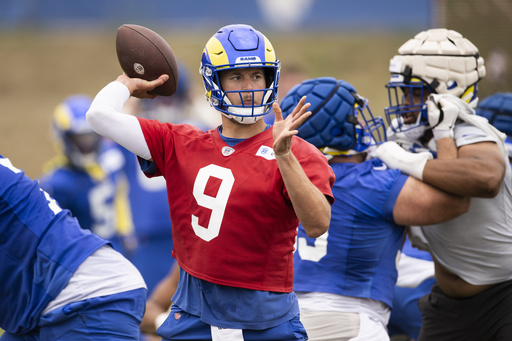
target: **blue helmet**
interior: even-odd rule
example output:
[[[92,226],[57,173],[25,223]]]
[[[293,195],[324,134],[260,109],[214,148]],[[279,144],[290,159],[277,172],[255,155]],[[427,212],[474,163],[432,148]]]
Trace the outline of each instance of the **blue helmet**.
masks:
[[[53,131],[59,147],[73,166],[80,168],[85,167],[96,162],[101,144],[101,137],[91,129],[86,119],[86,114],[92,102],[92,98],[86,95],[79,94],[68,97],[56,107],[53,117]]]
[[[280,63],[276,58],[275,52],[269,40],[261,33],[248,25],[236,24],[223,27],[207,42],[202,55],[200,69],[206,93],[206,97],[212,107],[218,110],[228,117],[236,120],[241,123],[247,124],[254,123],[272,110],[272,103],[277,101],[277,91],[280,68]],[[243,92],[263,92],[263,98],[262,103],[254,103],[250,106],[244,105],[233,105],[228,99],[220,84],[219,72],[236,68],[263,68],[266,81],[266,88],[241,91],[229,91],[239,93],[241,97]]]
[[[350,155],[366,151],[369,147],[380,144],[386,141],[386,131],[383,119],[372,115],[366,99],[358,95],[354,87],[347,82],[329,77],[323,77],[307,80],[292,88],[282,100],[281,107],[284,117],[289,115],[303,96],[307,96],[306,101],[311,104],[309,109],[313,113],[298,129],[298,136],[304,139],[329,155]]]

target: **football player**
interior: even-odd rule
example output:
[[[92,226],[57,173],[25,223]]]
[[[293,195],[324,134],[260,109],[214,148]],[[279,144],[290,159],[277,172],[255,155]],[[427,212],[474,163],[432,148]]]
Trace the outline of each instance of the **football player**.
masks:
[[[147,291],[143,278],[134,266],[118,252],[113,249],[110,243],[80,226],[69,210],[62,209],[55,200],[40,188],[37,181],[33,181],[11,163],[9,159],[0,156],[0,249],[0,327],[6,331],[0,338],[3,341],[48,340],[139,340],[140,333],[139,328],[144,311]]]
[[[45,166],[45,173],[39,178],[41,187],[59,202],[60,206],[69,210],[78,220],[83,228],[88,229],[113,243],[116,249],[126,255],[124,236],[130,234],[131,226],[130,214],[127,207],[125,186],[120,171],[124,161],[122,155],[112,142],[95,133],[87,123],[85,115],[93,99],[84,94],[76,94],[68,97],[55,108],[52,121],[52,128],[57,155]]]
[[[367,100],[358,94],[353,86],[345,81],[332,78],[317,78],[308,80],[293,88],[282,101],[283,115],[289,116],[303,95],[311,105],[312,115],[298,130],[298,135],[320,149],[328,159],[336,177],[333,189],[335,201],[332,207],[330,226],[326,233],[316,238],[309,237],[301,224],[298,231],[297,250],[294,255],[295,278],[294,286],[299,302],[302,321],[311,340],[389,340],[386,326],[389,319],[397,274],[396,263],[403,245],[406,226],[417,224],[430,224],[445,221],[461,214],[468,209],[469,199],[448,194],[396,170],[388,169],[382,161],[372,157],[372,149],[387,140],[383,118],[373,116]]]
[[[200,70],[209,102],[222,118],[222,125],[206,132],[187,124],[162,123],[120,113],[128,97],[155,97],[149,92],[169,79],[167,74],[151,82],[122,75],[98,93],[87,115],[88,121],[96,132],[112,139],[139,156],[147,176],[162,176],[166,178],[174,245],[173,255],[180,266],[180,278],[170,315],[157,331],[164,340],[306,340],[307,336],[299,318],[299,307],[293,290],[293,246],[299,220],[310,236],[317,237],[326,231],[330,220],[331,188],[334,176],[324,157],[317,149],[295,136],[296,130],[310,114],[303,98],[290,116],[283,120],[276,96],[280,65],[270,41],[260,32],[248,25],[237,24],[223,27],[207,42],[202,54]],[[262,117],[274,110],[276,119],[273,126],[266,124]]]
[[[419,340],[483,340],[512,338],[512,227],[509,215],[512,210],[511,170],[504,142],[505,135],[473,112],[478,100],[477,93],[478,83],[485,74],[484,61],[475,45],[456,31],[440,28],[421,32],[400,47],[390,63],[391,79],[387,86],[390,92],[390,106],[385,110],[389,121],[396,119],[395,130],[402,131],[412,125],[425,125],[422,141],[433,138],[438,158],[411,163],[411,159],[420,155],[407,152],[393,142],[382,144],[376,153],[390,168],[397,169],[451,194],[472,197],[469,212],[444,223],[420,227],[411,239],[412,243],[430,251],[434,259],[437,284],[433,286],[430,293],[418,300],[423,319]]]

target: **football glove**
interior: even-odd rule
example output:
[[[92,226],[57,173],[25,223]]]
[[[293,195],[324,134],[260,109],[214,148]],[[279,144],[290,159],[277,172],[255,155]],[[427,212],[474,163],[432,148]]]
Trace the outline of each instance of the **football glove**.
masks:
[[[430,94],[428,101],[428,115],[429,123],[432,128],[434,137],[436,140],[444,137],[449,137],[453,138],[453,129],[460,113],[464,113],[473,114],[474,112],[472,108],[465,102],[461,99],[452,95],[442,94]]]

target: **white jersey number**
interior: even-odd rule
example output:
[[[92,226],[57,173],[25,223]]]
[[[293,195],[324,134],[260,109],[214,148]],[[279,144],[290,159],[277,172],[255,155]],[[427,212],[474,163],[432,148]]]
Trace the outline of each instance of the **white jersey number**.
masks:
[[[328,242],[327,240],[328,234],[328,230],[326,232],[317,238],[316,238],[313,246],[307,245],[307,240],[303,237],[298,238],[298,242],[297,249],[301,258],[301,259],[316,262],[320,261],[327,253],[327,246]]]
[[[56,216],[59,212],[63,211],[62,210],[54,199],[50,197],[50,195],[46,192],[44,190],[40,189],[43,193],[45,197],[48,202],[48,206],[54,213]]]
[[[88,193],[88,197],[91,213],[93,220],[93,224],[91,227],[91,231],[106,239],[110,239],[115,235],[116,231],[115,198],[115,185],[110,181],[105,181],[94,186]]]
[[[211,164],[211,165],[201,168],[199,171],[194,184],[193,195],[196,200],[197,204],[212,211],[207,227],[200,226],[197,216],[192,215],[192,226],[194,231],[197,236],[206,241],[210,241],[219,235],[220,230],[225,211],[226,205],[234,183],[234,177],[230,169]],[[216,197],[205,194],[206,185],[210,177],[214,177],[222,180],[221,184]]]
[[[55,215],[62,211],[62,210],[56,201],[46,192],[42,189],[40,187],[40,190],[44,195],[48,203],[48,207],[52,210]],[[9,159],[5,158],[0,158],[0,165],[1,165],[7,168],[16,174],[21,172],[21,170],[12,165],[11,161]]]

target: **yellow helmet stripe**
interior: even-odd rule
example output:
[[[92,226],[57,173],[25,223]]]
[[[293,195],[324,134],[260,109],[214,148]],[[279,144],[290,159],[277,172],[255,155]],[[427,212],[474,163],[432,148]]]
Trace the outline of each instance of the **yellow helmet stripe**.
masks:
[[[276,60],[276,56],[275,51],[272,45],[268,39],[264,36],[265,44],[265,61],[270,62],[275,62]]]
[[[212,65],[218,66],[219,65],[224,65],[229,63],[229,60],[227,54],[224,49],[220,41],[216,38],[212,36],[208,42],[205,47],[204,52],[208,52],[207,53]]]
[[[475,85],[473,85],[467,88],[465,92],[464,92],[460,98],[467,103],[470,103],[473,98],[475,95]]]
[[[56,123],[56,125],[62,129],[63,130],[69,130],[71,122],[70,118],[70,114],[68,109],[66,105],[62,104],[59,104],[55,110],[54,115],[54,119]]]

